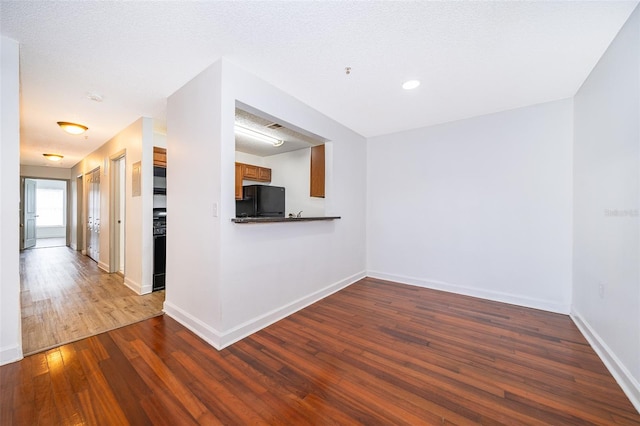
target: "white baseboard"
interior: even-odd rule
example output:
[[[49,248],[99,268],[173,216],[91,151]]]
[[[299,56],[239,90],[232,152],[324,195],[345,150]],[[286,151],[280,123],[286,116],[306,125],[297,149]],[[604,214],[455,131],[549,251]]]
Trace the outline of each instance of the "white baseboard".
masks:
[[[461,286],[449,283],[433,280],[402,276],[402,275],[389,274],[376,271],[368,271],[367,276],[380,279],[427,288],[438,290],[495,301],[557,313],[566,314],[570,314],[570,306],[551,301],[526,297],[505,293],[493,291]]]
[[[23,359],[23,355],[22,348],[16,344],[12,346],[6,347],[0,349],[0,366],[15,362]]]
[[[324,288],[265,314],[245,322],[224,333],[221,337],[221,347],[224,348],[288,316],[330,295],[358,281],[366,276],[365,271],[358,273],[332,284]]]
[[[172,318],[200,337],[212,346],[218,350],[222,349],[221,344],[221,333],[187,312],[165,300],[163,309],[164,313]]]
[[[604,341],[585,319],[582,315],[573,308],[571,313],[571,317],[575,324],[598,355],[636,409],[640,414],[640,384]]]
[[[103,262],[99,261],[98,260],[97,264],[100,269],[108,273],[110,272],[109,269],[109,265]]]
[[[125,276],[124,280],[124,284],[133,291],[140,295],[145,294],[141,291],[143,291],[143,286],[139,283]]]
[[[328,286],[311,294],[245,322],[224,333],[222,333],[189,314],[185,311],[169,302],[164,303],[164,313],[179,322],[218,350],[222,349],[270,325],[318,301],[348,286],[365,277],[366,272],[362,271]]]
[[[70,247],[72,250],[77,251],[77,245],[74,243],[70,243],[69,247]]]

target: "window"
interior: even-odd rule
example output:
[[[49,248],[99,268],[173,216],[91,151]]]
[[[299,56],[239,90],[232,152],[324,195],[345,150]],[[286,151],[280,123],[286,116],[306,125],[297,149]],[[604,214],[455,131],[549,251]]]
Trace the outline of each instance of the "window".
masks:
[[[36,227],[60,226],[64,226],[64,191],[61,189],[37,188],[36,193],[36,210]]]

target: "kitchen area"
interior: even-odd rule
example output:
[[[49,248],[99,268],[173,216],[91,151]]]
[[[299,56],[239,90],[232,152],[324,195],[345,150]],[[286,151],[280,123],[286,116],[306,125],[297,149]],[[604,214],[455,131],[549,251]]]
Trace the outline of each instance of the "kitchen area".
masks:
[[[238,224],[253,223],[331,220],[339,217],[325,217],[326,144],[327,140],[311,133],[283,122],[245,105],[236,105],[235,126],[236,157],[235,168],[235,189],[236,215],[231,221]]]
[[[152,291],[165,290],[166,255],[166,236],[167,204],[166,199],[167,195],[166,188],[167,155],[166,148],[154,147],[153,158],[153,276]]]

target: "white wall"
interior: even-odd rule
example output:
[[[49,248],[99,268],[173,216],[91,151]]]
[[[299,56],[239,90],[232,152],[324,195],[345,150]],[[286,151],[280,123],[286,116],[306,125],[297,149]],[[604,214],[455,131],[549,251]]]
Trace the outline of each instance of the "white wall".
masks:
[[[167,107],[167,149],[169,154],[167,173],[167,246],[165,312],[211,342],[221,326],[220,275],[220,223],[223,217],[213,217],[214,203],[220,208],[225,204],[236,206],[232,200],[221,201],[220,193],[221,185],[220,151],[221,141],[221,62],[216,62],[168,98]]]
[[[165,134],[154,132],[153,135],[153,146],[162,148],[166,148],[167,144],[167,139]]]
[[[109,270],[111,264],[110,253],[110,208],[111,204],[110,189],[112,177],[110,171],[112,158],[124,152],[126,168],[125,229],[125,284],[139,294],[150,293],[152,288],[153,242],[152,230],[153,188],[153,120],[149,118],[140,118],[74,166],[71,172],[72,176],[84,175],[100,166],[100,211],[101,217],[99,266],[105,270]],[[138,161],[142,161],[142,196],[132,197],[132,165]],[[78,197],[75,178],[72,182],[72,197]],[[72,227],[76,227],[78,218],[74,210]],[[86,217],[86,201],[82,200],[83,210]]]
[[[640,411],[640,233],[639,220],[640,198],[639,194],[640,148],[640,9],[636,9],[575,97],[574,206],[573,317],[636,406]]]
[[[571,300],[572,100],[563,100],[426,128],[373,138],[368,141],[368,274],[376,277],[558,312],[568,313]]]
[[[225,60],[220,60],[169,98],[167,120],[168,148],[172,154],[168,177],[168,206],[171,216],[168,220],[167,288],[165,311],[218,347],[223,347],[347,285],[365,275],[365,236],[366,146],[365,139]],[[247,225],[231,223],[231,218],[235,217],[234,185],[235,137],[233,132],[236,100],[333,141],[328,153],[326,210],[328,215],[341,215],[343,219],[337,221]],[[213,204],[218,205],[219,217],[213,217]],[[177,205],[190,206],[176,215]],[[194,221],[194,211],[200,219]],[[181,190],[178,195],[172,188]],[[173,157],[180,151],[180,158]]]
[[[20,313],[19,245],[19,147],[20,142],[19,123],[19,43],[5,37],[0,37],[0,165],[0,194],[0,263],[0,329],[0,365],[19,360],[22,356],[22,347]]]
[[[265,166],[272,169],[272,178],[271,185],[285,187],[285,200],[286,214],[296,214],[302,210],[302,217],[324,216],[324,198],[310,197],[310,165],[311,149],[308,148],[265,157]]]
[[[71,180],[71,169],[66,168],[39,166],[20,165],[20,176],[24,177],[46,179],[52,179]]]

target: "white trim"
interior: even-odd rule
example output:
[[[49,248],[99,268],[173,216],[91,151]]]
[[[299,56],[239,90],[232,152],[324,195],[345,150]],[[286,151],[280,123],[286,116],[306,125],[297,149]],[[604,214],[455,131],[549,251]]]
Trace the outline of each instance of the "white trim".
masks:
[[[445,291],[452,293],[470,296],[515,305],[569,315],[571,306],[551,301],[521,296],[512,294],[462,286],[435,280],[423,279],[379,272],[377,271],[368,271],[367,276],[380,279],[427,288]]]
[[[98,260],[97,264],[100,269],[108,273],[110,272],[109,269],[109,265],[103,262],[99,261]]]
[[[11,346],[0,349],[0,366],[15,362],[23,359],[23,355],[22,348],[16,344]]]
[[[219,332],[180,308],[168,302],[164,302],[164,312],[200,337],[215,348],[220,350],[278,321],[336,292],[358,281],[367,275],[362,271],[328,286],[320,290],[296,300],[288,304],[245,322],[224,333]]]
[[[178,307],[170,303],[165,301],[163,310],[165,314],[169,316],[181,324],[204,340],[218,350],[222,349],[221,344],[221,336],[220,332]]]
[[[224,348],[288,316],[340,290],[358,281],[366,276],[365,272],[363,271],[332,284],[322,289],[294,301],[286,305],[266,313],[237,326],[228,331],[221,336],[221,347]]]
[[[631,373],[580,313],[576,311],[574,306],[570,315],[573,321],[594,350],[598,355],[614,378],[636,409],[640,414],[640,383],[633,377]]]
[[[145,294],[147,293],[143,293],[144,288],[141,284],[125,276],[124,281],[125,286],[126,286],[139,295]],[[147,286],[150,288],[147,291],[148,294],[151,290],[151,286]]]
[[[151,293],[153,290],[152,284],[148,284],[146,285],[142,285],[141,290],[139,294],[142,295]]]

